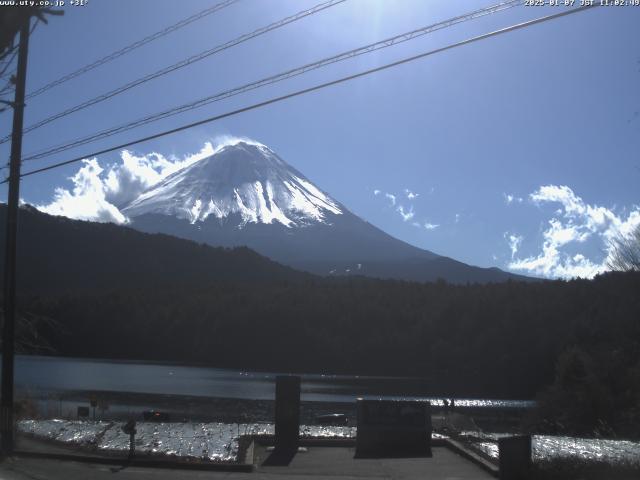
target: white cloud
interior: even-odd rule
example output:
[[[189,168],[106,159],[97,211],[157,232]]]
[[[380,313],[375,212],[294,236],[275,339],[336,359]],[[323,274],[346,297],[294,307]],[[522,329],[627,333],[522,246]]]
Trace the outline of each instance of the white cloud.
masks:
[[[214,137],[212,143],[216,146],[213,148],[211,154],[216,153],[226,146],[234,146],[240,143],[244,143],[260,147],[266,147],[266,145],[247,137],[237,136],[222,134]],[[209,143],[207,141],[205,145]]]
[[[126,150],[121,152],[121,163],[110,168],[104,181],[107,188],[107,198],[115,205],[122,206],[136,198],[145,190],[170,175],[196,162],[213,154],[215,150],[210,142],[206,142],[203,148],[197,153],[181,159],[174,158],[170,160],[158,153],[153,152],[146,155],[138,156]]]
[[[507,205],[511,204],[515,202],[519,203],[523,203],[523,198],[512,195],[511,194],[503,193],[503,196]]]
[[[416,213],[412,204],[410,204],[408,208],[398,200],[398,196],[394,194],[376,189],[374,192],[374,196],[382,195],[389,200],[390,204],[401,217],[404,222],[414,221],[410,224],[417,228],[423,228],[428,230],[432,230],[440,226],[437,224],[432,224],[428,222],[422,223],[415,219]],[[414,200],[420,195],[408,189],[404,189],[404,194],[408,200]]]
[[[418,193],[415,193],[408,189],[405,189],[404,192],[407,198],[407,199],[412,200],[420,196]]]
[[[406,222],[410,220],[414,217],[414,213],[412,205],[407,212],[402,205],[398,205],[397,212],[401,215],[402,219]]]
[[[70,178],[74,185],[73,189],[69,190],[59,187],[55,189],[53,201],[48,205],[37,206],[38,209],[48,214],[57,215],[83,220],[92,220],[102,222],[127,223],[127,218],[112,204],[106,198],[106,186],[101,176],[103,171],[96,158],[88,160],[83,160],[83,165],[74,176]]]
[[[433,230],[437,229],[441,225],[437,224],[434,224],[427,222],[422,223],[418,222],[412,222],[412,226],[413,226],[417,228],[429,230]]]
[[[392,194],[388,193],[384,193],[385,197],[391,201],[392,205],[396,206],[396,196]]]
[[[455,214],[455,219],[454,221],[456,224],[459,223],[459,222],[461,215],[458,213]]]
[[[101,222],[128,223],[127,217],[118,210],[148,188],[175,172],[211,155],[216,151],[210,142],[206,142],[203,148],[197,153],[180,159],[176,158],[168,159],[156,152],[139,156],[125,150],[121,152],[121,162],[104,169],[96,158],[83,160],[81,168],[70,179],[74,187],[68,189],[60,187],[55,189],[54,196],[49,204],[35,206],[40,210],[47,213],[76,219]]]
[[[542,251],[537,255],[521,259],[512,259],[509,268],[548,277],[567,278],[579,277],[590,278],[605,271],[607,263],[613,252],[610,241],[619,235],[628,236],[640,223],[640,207],[635,206],[625,218],[612,210],[601,206],[587,204],[567,186],[546,185],[531,194],[530,198],[534,204],[559,203],[561,207],[554,212],[556,216],[548,221],[548,227],[543,233]],[[574,250],[588,241],[599,242],[600,250],[605,252],[604,257],[598,260],[590,259],[583,253],[570,253],[566,247],[570,247]]]
[[[523,236],[512,234],[505,232],[504,237],[507,241],[509,245],[511,252],[511,259],[513,259],[519,248],[524,238]]]

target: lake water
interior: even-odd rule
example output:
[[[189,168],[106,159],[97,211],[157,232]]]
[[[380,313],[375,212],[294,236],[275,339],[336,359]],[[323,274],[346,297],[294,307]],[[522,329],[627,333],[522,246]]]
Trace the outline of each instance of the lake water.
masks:
[[[19,392],[50,398],[38,401],[42,416],[40,420],[21,420],[18,426],[20,431],[38,437],[76,445],[88,444],[104,451],[126,452],[129,438],[121,432],[119,423],[111,421],[74,421],[77,402],[61,399],[74,394],[84,395],[86,406],[89,392],[108,392],[141,395],[145,398],[168,395],[202,398],[205,403],[211,398],[238,399],[229,402],[236,410],[244,400],[269,401],[275,397],[274,381],[276,374],[162,364],[37,356],[16,356],[16,387]],[[238,435],[249,433],[273,433],[273,425],[267,422],[237,423],[226,421],[214,423],[191,422],[185,423],[138,423],[140,450],[182,456],[194,456],[216,461],[234,461],[238,448]],[[427,399],[436,405],[442,405],[442,399],[431,397],[425,380],[417,378],[400,378],[321,375],[302,375],[302,401],[331,402],[353,402],[357,397],[376,398],[406,398]],[[640,468],[640,443],[636,442],[562,437],[534,436],[534,461],[543,463],[564,459],[576,459]],[[506,400],[472,399],[456,399],[457,406],[475,408],[527,408],[533,406],[533,402]],[[475,438],[472,447],[497,460],[497,439],[504,434],[466,432],[470,438]],[[351,422],[349,427],[301,426],[301,434],[308,436],[355,436],[356,431]],[[109,406],[110,418],[131,418],[131,413],[140,414],[140,406],[122,404]],[[321,403],[319,408],[335,409],[330,403]],[[98,418],[104,418],[104,412],[99,412]],[[66,416],[68,420],[52,420]]]
[[[75,392],[123,392],[137,394],[173,395],[197,397],[230,398],[253,400],[273,400],[275,396],[275,373],[252,372],[203,367],[183,366],[166,364],[71,358],[17,355],[15,366],[16,391],[34,394],[63,394]],[[326,375],[302,375],[302,400],[324,402],[353,402],[357,398],[391,398],[430,399],[434,405],[443,404],[441,399],[432,397],[425,379],[360,376]],[[468,399],[455,399],[459,407],[524,408],[532,406],[532,402],[512,400]]]

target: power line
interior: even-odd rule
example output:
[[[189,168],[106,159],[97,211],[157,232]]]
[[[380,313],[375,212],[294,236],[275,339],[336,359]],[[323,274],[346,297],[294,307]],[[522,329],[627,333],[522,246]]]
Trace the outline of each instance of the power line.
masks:
[[[11,46],[4,51],[0,54],[0,61],[6,63],[3,69],[0,73],[0,78],[5,78],[9,74],[5,74],[7,66],[12,63],[16,56],[18,52],[19,43]],[[7,59],[10,54],[11,58]]]
[[[9,76],[12,74],[8,73],[5,73],[7,70],[11,65],[16,57],[18,52],[19,51],[16,47],[13,53],[9,59],[5,61],[5,64],[0,72],[0,78],[4,78],[5,76]]]
[[[4,57],[5,57],[12,53],[12,57],[5,61],[5,65],[0,72],[0,78],[10,77],[13,73],[5,73],[14,60],[18,54],[19,50],[19,42],[9,49],[4,53]],[[40,21],[37,17],[36,20],[32,26],[29,32],[29,36],[31,36],[37,27]]]
[[[26,161],[36,160],[89,143],[112,136],[123,131],[128,130],[144,125],[215,102],[288,79],[335,63],[411,40],[444,28],[520,5],[523,0],[511,0],[478,10],[398,35],[361,47],[351,50],[271,76],[182,105],[126,123],[116,127],[112,127],[103,131],[31,154],[22,160]]]
[[[0,90],[0,96],[1,96],[5,94],[5,92],[10,92],[13,88],[13,84],[10,78]]]
[[[328,0],[309,9],[307,9],[249,33],[236,38],[230,41],[190,57],[179,62],[128,83],[101,95],[88,100],[75,106],[46,118],[29,126],[24,129],[23,133],[27,133],[61,118],[107,100],[140,85],[189,65],[271,31],[344,2],[347,0]],[[6,136],[0,140],[0,144],[8,141],[10,137]]]
[[[12,57],[6,61],[6,64],[0,73],[0,78],[10,77],[5,84],[0,90],[0,96],[5,95],[13,90],[15,90],[13,81],[14,81],[13,75],[18,73],[16,72],[5,73],[15,58],[19,51],[19,43],[12,48],[12,50],[15,50]],[[3,104],[7,106],[0,106],[0,114],[7,110],[8,106],[14,107],[13,102],[6,101],[0,99],[0,104]],[[37,18],[36,19],[27,36],[31,36],[37,27],[41,19]]]
[[[59,85],[77,77],[128,53],[149,43],[216,12],[235,3],[240,0],[225,0],[184,19],[122,48],[51,82],[28,94],[27,99],[37,96]]]
[[[4,51],[0,53],[0,61],[4,62],[7,57],[11,54],[15,54],[17,52],[18,44],[14,44],[16,45],[11,46]],[[0,77],[4,76],[0,74]]]
[[[10,101],[2,99],[2,97],[6,95],[9,95],[15,90],[11,81],[8,81],[0,90],[0,113],[4,112],[11,103]]]
[[[90,157],[93,157],[165,136],[242,113],[260,108],[289,99],[366,76],[439,53],[506,33],[521,29],[600,6],[599,4],[593,4],[572,9],[510,26],[419,54],[357,73],[290,93],[248,106],[155,134],[124,143],[95,152],[24,173],[20,177],[25,177],[78,162]],[[2,183],[7,183],[5,179]]]

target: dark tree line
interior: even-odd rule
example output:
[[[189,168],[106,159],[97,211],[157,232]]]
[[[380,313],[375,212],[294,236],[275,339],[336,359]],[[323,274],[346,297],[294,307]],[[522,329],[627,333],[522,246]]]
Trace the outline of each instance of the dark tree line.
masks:
[[[603,275],[592,281],[526,283],[456,286],[444,283],[420,284],[352,278],[333,280],[279,281],[261,285],[241,283],[215,283],[197,288],[112,289],[108,292],[32,296],[21,301],[24,311],[55,319],[62,327],[41,332],[60,353],[69,356],[162,360],[204,364],[221,367],[293,372],[324,372],[425,377],[434,394],[493,397],[532,398],[550,385],[543,395],[549,405],[566,412],[575,411],[562,403],[591,405],[581,415],[591,418],[564,418],[567,429],[574,423],[596,429],[600,419],[608,425],[622,424],[625,415],[637,415],[640,398],[640,274],[633,272]],[[564,429],[562,420],[552,428]]]

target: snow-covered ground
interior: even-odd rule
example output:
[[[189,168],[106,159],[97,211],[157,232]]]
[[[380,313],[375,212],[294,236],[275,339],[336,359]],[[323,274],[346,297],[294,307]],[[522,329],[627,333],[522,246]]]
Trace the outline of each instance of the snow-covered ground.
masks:
[[[136,449],[137,454],[150,454],[194,458],[218,462],[236,462],[238,454],[238,440],[241,435],[256,434],[274,434],[274,424],[178,423],[141,423],[136,424],[137,433],[135,437]],[[32,435],[37,438],[56,441],[73,446],[83,447],[103,453],[126,453],[129,448],[129,436],[122,431],[123,422],[105,422],[55,420],[24,420],[17,423],[20,432]],[[355,427],[343,427],[301,426],[300,432],[303,437],[314,437],[321,438],[340,437],[344,438],[355,437]]]
[[[620,440],[581,438],[558,436],[534,435],[532,439],[532,450],[533,461],[537,463],[548,463],[560,460],[579,460],[587,463],[592,462],[605,463],[611,465],[640,469],[640,442]],[[471,444],[490,457],[498,460],[498,438],[509,436],[509,434],[471,432],[465,432],[465,436],[479,440]]]
[[[274,434],[274,425],[266,423],[231,424],[225,423],[146,423],[137,423],[136,450],[138,454],[163,455],[206,460],[218,462],[237,462],[240,436],[251,434]],[[533,439],[533,461],[539,463],[573,459],[589,462],[599,462],[617,466],[640,468],[640,442],[536,435]],[[129,448],[129,436],[123,432],[121,422],[83,421],[55,420],[23,420],[18,423],[18,431],[42,439],[51,440],[100,452],[125,454]],[[463,437],[467,437],[470,445],[497,461],[498,455],[497,439],[510,434],[475,432],[462,432]],[[316,438],[356,438],[356,428],[335,426],[303,426],[299,427],[301,436]],[[434,434],[434,438],[444,438],[440,435]]]

